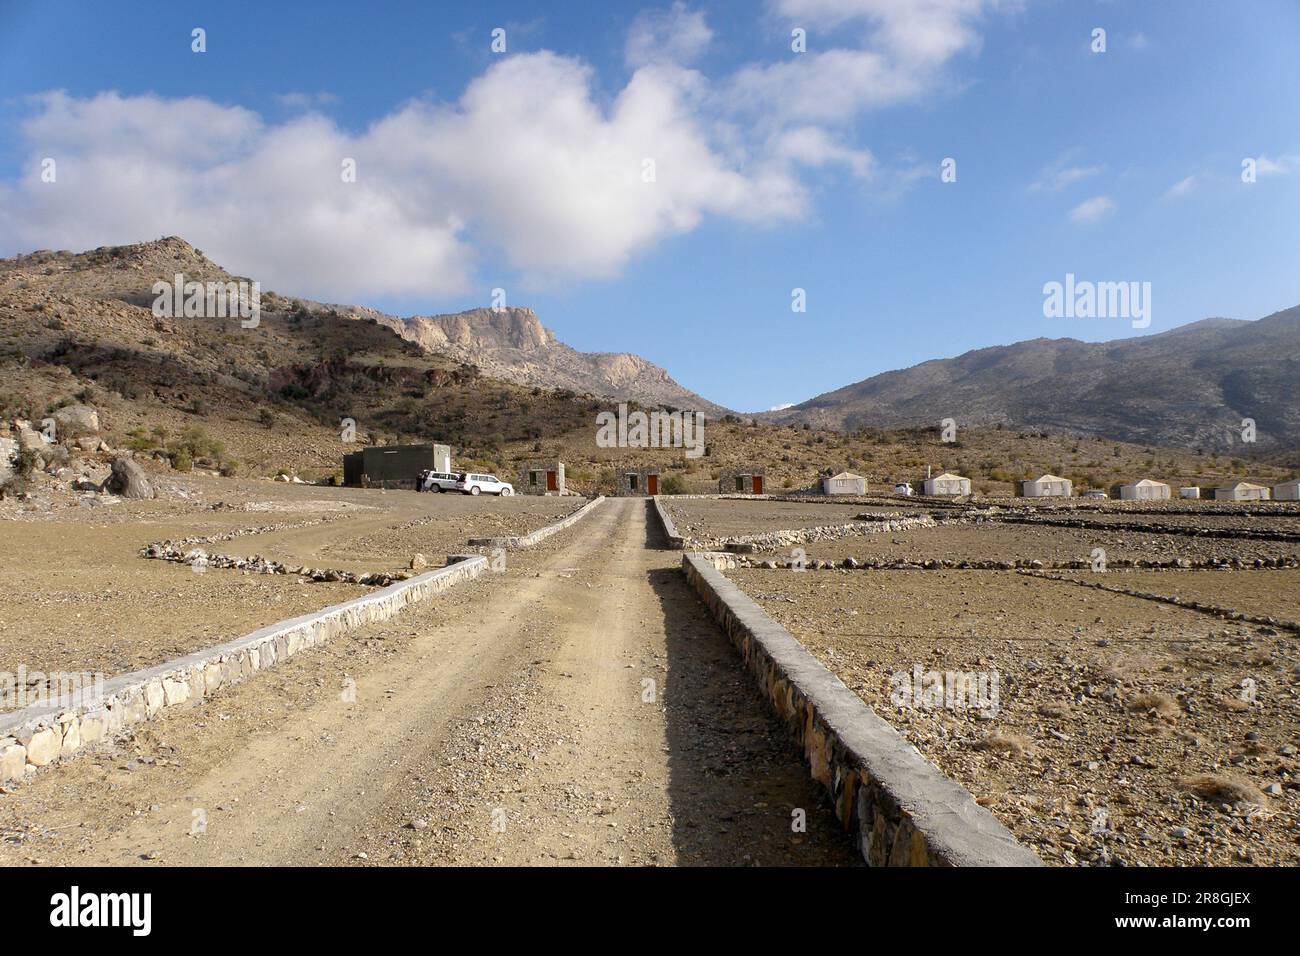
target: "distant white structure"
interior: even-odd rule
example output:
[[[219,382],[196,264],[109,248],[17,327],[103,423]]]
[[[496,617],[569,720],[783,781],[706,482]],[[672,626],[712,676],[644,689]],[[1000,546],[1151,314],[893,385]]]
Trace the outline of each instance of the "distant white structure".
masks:
[[[1171,490],[1169,485],[1149,479],[1142,479],[1137,482],[1120,486],[1120,499],[1125,500],[1162,500],[1170,498]]]
[[[970,479],[952,473],[946,472],[939,475],[926,479],[923,484],[923,494],[933,496],[957,496],[968,495],[972,492]]]
[[[899,495],[910,496],[914,493],[911,484],[906,482],[899,482],[894,485],[894,492]]]
[[[1300,500],[1300,479],[1294,479],[1278,484],[1273,487],[1273,498],[1276,500]]]
[[[829,495],[843,494],[848,495],[865,495],[867,490],[867,482],[865,478],[846,471],[829,477],[824,477],[821,482],[823,493]]]
[[[1185,499],[1199,499],[1201,496],[1201,490],[1199,486],[1187,486],[1179,488],[1179,497]]]
[[[1214,500],[1244,501],[1253,500],[1270,500],[1270,491],[1269,487],[1243,481],[1214,489]]]
[[[1072,482],[1068,479],[1049,474],[1045,474],[1036,479],[1020,481],[1020,497],[1070,497],[1072,493]]]

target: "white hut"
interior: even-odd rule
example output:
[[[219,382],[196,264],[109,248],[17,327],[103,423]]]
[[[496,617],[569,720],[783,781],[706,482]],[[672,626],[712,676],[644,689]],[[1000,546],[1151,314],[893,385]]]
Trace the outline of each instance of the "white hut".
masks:
[[[1201,496],[1201,490],[1199,486],[1186,486],[1179,488],[1179,497],[1185,499],[1199,499]]]
[[[933,496],[957,496],[968,495],[972,492],[970,479],[948,472],[936,476],[924,480],[923,487],[923,494]]]
[[[1278,484],[1273,487],[1272,497],[1276,500],[1300,500],[1300,479],[1294,479]]]
[[[1170,498],[1171,489],[1169,485],[1149,479],[1142,479],[1137,482],[1120,486],[1120,499],[1125,500],[1161,500]]]
[[[1020,497],[1070,497],[1072,493],[1072,484],[1070,480],[1049,474],[1045,474],[1036,479],[1020,481]]]
[[[824,477],[821,482],[823,493],[829,495],[865,495],[867,490],[867,482],[865,478],[849,472],[843,472],[829,477]]]
[[[1214,489],[1214,499],[1236,501],[1269,500],[1271,491],[1268,487],[1244,481],[1241,481]]]

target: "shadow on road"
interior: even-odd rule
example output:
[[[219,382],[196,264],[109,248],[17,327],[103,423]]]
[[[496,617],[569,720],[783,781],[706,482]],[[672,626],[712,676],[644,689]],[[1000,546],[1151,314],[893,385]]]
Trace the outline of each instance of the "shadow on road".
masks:
[[[810,779],[795,742],[771,714],[742,666],[738,655],[689,586],[679,567],[650,570],[649,579],[664,614],[668,656],[666,681],[659,691],[666,710],[673,841],[682,865],[861,865],[848,836],[840,829],[820,788]],[[803,834],[792,831],[795,810],[806,811],[807,829]],[[662,534],[652,516],[648,522],[647,545]]]

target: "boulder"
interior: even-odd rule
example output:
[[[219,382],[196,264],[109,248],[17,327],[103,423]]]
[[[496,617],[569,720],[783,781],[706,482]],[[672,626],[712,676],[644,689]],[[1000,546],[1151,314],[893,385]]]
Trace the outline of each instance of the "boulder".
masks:
[[[113,461],[110,475],[105,481],[102,490],[127,498],[143,499],[156,497],[156,494],[143,468],[138,464],[130,459],[119,457]]]
[[[83,404],[75,404],[56,410],[52,416],[56,422],[58,437],[62,440],[96,434],[100,431],[98,413],[93,407]]]

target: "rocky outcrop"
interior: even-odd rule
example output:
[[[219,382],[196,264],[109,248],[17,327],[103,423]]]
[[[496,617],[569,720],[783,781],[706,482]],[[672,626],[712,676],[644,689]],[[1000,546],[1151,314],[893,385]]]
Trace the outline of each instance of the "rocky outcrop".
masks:
[[[103,490],[130,499],[146,499],[156,497],[156,493],[143,468],[130,458],[120,457],[113,461],[110,474],[104,484]]]
[[[498,310],[480,308],[450,315],[414,316],[404,320],[388,318],[383,323],[427,350],[444,354],[480,369],[487,375],[523,385],[568,390],[577,393],[697,411],[716,417],[728,411],[681,386],[663,368],[631,353],[582,353],[559,341],[531,309],[511,307]]]

